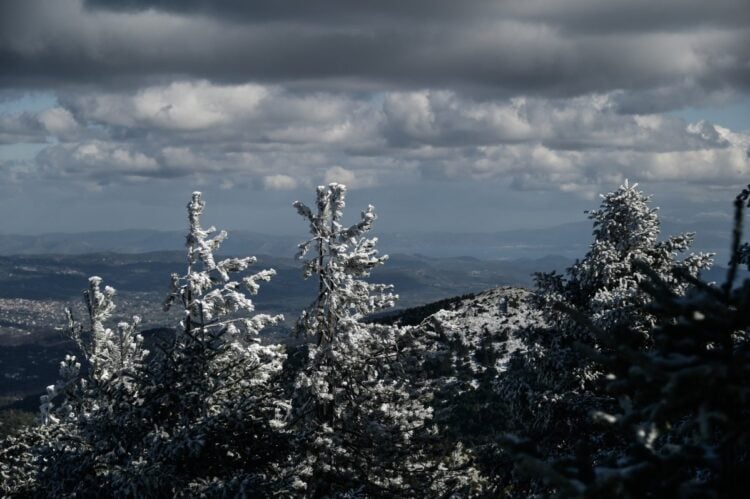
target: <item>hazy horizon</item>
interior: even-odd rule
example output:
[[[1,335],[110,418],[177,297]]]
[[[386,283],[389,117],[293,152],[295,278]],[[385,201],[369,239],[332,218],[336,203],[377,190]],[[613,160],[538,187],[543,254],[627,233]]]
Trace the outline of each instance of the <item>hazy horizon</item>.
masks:
[[[419,255],[435,258],[454,258],[469,257],[484,260],[541,259],[558,256],[572,260],[583,256],[588,250],[593,238],[591,220],[583,220],[542,228],[525,228],[486,232],[416,231],[392,232],[377,229],[371,234],[379,239],[378,246],[382,254],[401,255]],[[132,254],[160,251],[183,251],[185,230],[126,229],[122,230],[79,232],[64,232],[29,235],[0,233],[0,255],[73,255],[110,252]],[[663,219],[660,240],[679,233],[694,232],[696,237],[690,251],[715,253],[716,264],[725,264],[729,253],[732,221],[724,216],[688,222]],[[229,236],[222,249],[223,254],[253,254],[292,258],[297,250],[297,244],[307,237],[303,230],[293,234],[275,234],[221,227],[228,230]]]

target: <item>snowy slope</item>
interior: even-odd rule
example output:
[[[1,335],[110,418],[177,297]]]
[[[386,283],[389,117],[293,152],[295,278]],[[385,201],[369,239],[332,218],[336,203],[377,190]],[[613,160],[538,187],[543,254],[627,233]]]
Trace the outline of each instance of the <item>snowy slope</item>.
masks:
[[[511,287],[498,287],[477,294],[473,297],[462,300],[451,305],[450,309],[440,311],[426,318],[418,328],[425,336],[432,337],[443,343],[450,344],[458,356],[462,350],[469,352],[477,351],[483,342],[491,341],[493,349],[498,353],[497,367],[499,371],[504,370],[511,354],[522,347],[521,335],[526,327],[531,324],[541,324],[542,319],[531,303],[532,293],[526,289]],[[483,369],[478,363],[472,361],[471,370],[478,371]]]

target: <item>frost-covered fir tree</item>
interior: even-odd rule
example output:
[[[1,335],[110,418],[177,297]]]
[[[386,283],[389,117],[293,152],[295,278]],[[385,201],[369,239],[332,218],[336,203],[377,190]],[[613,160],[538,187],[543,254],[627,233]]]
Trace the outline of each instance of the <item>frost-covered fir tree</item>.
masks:
[[[304,277],[308,278],[314,275],[319,279],[318,296],[308,310],[303,312],[298,323],[298,331],[315,337],[317,344],[332,343],[336,334],[338,321],[356,320],[370,313],[393,306],[398,296],[391,293],[392,285],[372,284],[360,279],[368,276],[372,269],[385,263],[387,256],[378,256],[376,248],[377,238],[369,239],[363,236],[371,229],[376,218],[372,204],[362,213],[360,222],[347,228],[342,227],[342,220],[346,189],[342,184],[333,183],[326,186],[318,186],[315,213],[302,202],[296,201],[293,207],[309,222],[312,238],[299,245],[298,259],[304,259],[312,251],[304,266]]]
[[[84,491],[100,490],[100,484],[109,480],[109,470],[118,463],[117,450],[125,446],[124,433],[130,425],[131,409],[140,396],[140,382],[149,351],[144,348],[144,340],[140,332],[140,318],[135,315],[129,323],[122,321],[111,327],[107,326],[116,308],[114,298],[117,292],[110,286],[101,287],[102,278],[96,276],[89,278],[89,289],[84,292],[84,301],[88,316],[88,328],[76,321],[71,310],[66,310],[69,337],[76,343],[87,372],[82,376],[81,366],[73,356],[67,356],[60,366],[61,381],[47,389],[48,395],[42,397],[42,422],[55,423],[52,431],[62,431],[65,427],[76,435],[76,445],[60,445],[59,441],[48,453],[47,460],[53,464],[45,468],[40,478],[52,496],[64,495],[73,490]],[[53,397],[62,393],[64,398],[59,408],[53,406]],[[56,412],[58,417],[51,416]]]
[[[188,208],[190,228],[187,239],[187,272],[173,277],[167,306],[182,305],[184,317],[171,341],[157,342],[155,352],[148,357],[137,331],[138,319],[110,330],[105,324],[114,309],[114,289],[100,286],[101,279],[92,277],[86,299],[92,327],[86,329],[69,318],[72,335],[83,354],[83,363],[70,356],[61,364],[61,381],[50,387],[42,402],[44,424],[12,439],[0,454],[0,472],[3,477],[3,493],[69,497],[262,496],[284,491],[284,476],[279,463],[287,462],[288,452],[282,419],[289,407],[282,397],[282,387],[274,381],[285,357],[281,347],[262,345],[258,334],[262,327],[281,321],[281,316],[253,315],[254,306],[248,295],[257,293],[260,283],[271,278],[273,270],[242,277],[242,285],[231,278],[254,262],[254,258],[216,259],[213,253],[227,236],[223,231],[211,238],[214,228],[203,229],[200,219],[205,205],[199,193],[194,193]]]
[[[253,313],[255,308],[249,296],[257,293],[262,282],[268,281],[276,272],[267,269],[233,281],[232,276],[243,272],[256,261],[255,257],[217,259],[213,254],[227,237],[227,232],[201,226],[201,219],[205,206],[200,192],[194,192],[188,205],[187,268],[184,275],[173,274],[165,309],[179,305],[184,313],[172,344],[162,347],[148,379],[150,386],[144,390],[144,404],[155,427],[151,434],[143,469],[135,468],[144,493],[151,494],[174,490],[186,494],[259,494],[280,478],[275,464],[286,456],[280,420],[288,406],[280,397],[280,387],[274,382],[286,357],[280,345],[262,345],[260,331],[267,326],[279,323],[284,317]]]
[[[585,449],[572,459],[560,459],[540,465],[539,457],[524,455],[540,479],[552,483],[559,494],[568,497],[744,497],[750,485],[750,314],[750,279],[737,283],[738,266],[747,263],[743,258],[745,244],[740,245],[743,222],[743,209],[750,198],[750,185],[735,199],[735,224],[730,267],[722,286],[697,279],[684,267],[675,267],[670,279],[666,279],[645,262],[635,263],[638,270],[647,276],[641,287],[651,300],[648,310],[661,319],[651,332],[652,346],[645,350],[639,346],[637,329],[614,338],[601,337],[610,348],[594,355],[605,373],[604,388],[619,401],[612,409],[593,412],[590,423],[601,442],[626,442],[621,446],[605,446],[603,450]],[[674,291],[673,280],[679,280],[687,288],[684,294]]]
[[[561,455],[572,456],[588,447],[596,448],[603,445],[590,432],[590,411],[611,409],[617,401],[598,387],[603,375],[601,366],[588,352],[606,353],[611,346],[601,338],[614,338],[623,333],[636,340],[640,349],[648,348],[653,341],[650,334],[658,319],[648,308],[653,298],[640,286],[648,277],[642,270],[641,262],[647,263],[677,295],[685,292],[685,283],[672,275],[676,267],[693,276],[711,263],[710,255],[692,255],[678,261],[677,255],[688,250],[693,238],[690,233],[659,240],[659,221],[656,209],[649,206],[650,199],[633,184],[627,182],[618,189],[603,196],[600,208],[589,213],[593,226],[594,239],[586,256],[574,264],[565,274],[538,274],[537,291],[539,305],[545,313],[548,327],[531,328],[526,337],[526,349],[515,356],[502,386],[510,417],[509,423],[514,432],[536,442],[542,454],[552,459]]]
[[[86,332],[83,325],[76,322],[70,309],[66,309],[69,334],[85,357],[90,367],[89,379],[97,383],[105,383],[117,378],[122,382],[129,385],[135,372],[142,365],[149,352],[143,348],[143,337],[139,334],[141,317],[134,316],[131,323],[121,322],[113,329],[106,327],[106,323],[111,317],[116,307],[114,301],[115,289],[109,286],[101,287],[102,279],[96,275],[89,279],[89,288],[84,294],[84,300],[89,317],[90,327]]]
[[[88,417],[90,411],[97,409],[106,403],[105,399],[116,391],[132,393],[137,390],[135,380],[149,352],[143,347],[143,337],[139,334],[140,318],[134,315],[130,323],[122,321],[114,329],[106,326],[116,307],[114,301],[115,289],[109,286],[101,287],[102,279],[96,275],[89,279],[89,289],[84,292],[84,301],[89,319],[88,329],[74,319],[71,309],[66,309],[68,337],[74,341],[86,365],[87,376],[81,376],[81,362],[73,355],[68,355],[60,364],[60,380],[47,387],[47,393],[41,397],[40,416],[41,423],[45,425],[54,424],[61,421]]]
[[[3,481],[8,488],[3,491],[12,495],[28,493],[32,490],[44,491],[45,495],[54,497],[68,494],[70,490],[97,491],[102,474],[106,474],[113,455],[111,451],[120,448],[123,427],[122,408],[131,408],[138,396],[138,382],[148,351],[143,348],[143,338],[138,332],[140,319],[134,316],[131,323],[121,322],[114,329],[106,326],[115,308],[114,298],[115,290],[108,286],[101,288],[102,278],[91,277],[84,299],[89,319],[89,328],[75,321],[70,309],[66,310],[68,321],[67,334],[77,345],[81,358],[68,354],[60,364],[60,380],[48,387],[41,399],[39,427],[29,429],[18,437],[14,445],[9,445],[6,452],[26,445],[26,463],[16,462]],[[26,482],[27,489],[20,488],[19,473],[32,473],[33,479]],[[0,458],[0,467],[6,464],[5,452]]]
[[[606,388],[620,399],[617,409],[609,413],[599,412],[593,416],[607,427],[602,433],[608,435],[615,433],[630,443],[625,452],[612,454],[582,466],[595,472],[591,475],[570,474],[571,484],[580,485],[587,495],[633,497],[651,495],[663,497],[740,497],[746,495],[750,482],[750,301],[750,279],[737,283],[737,269],[742,264],[750,266],[744,257],[747,243],[740,245],[744,210],[750,198],[750,185],[735,200],[735,222],[732,252],[726,279],[721,286],[697,279],[680,268],[675,269],[673,279],[681,279],[690,287],[684,296],[673,291],[668,283],[644,261],[640,266],[649,278],[642,287],[652,299],[651,310],[664,319],[651,333],[654,346],[644,353],[627,342],[616,344],[603,363],[608,374]]]
[[[256,308],[249,296],[257,294],[261,283],[269,281],[275,274],[273,268],[243,277],[241,283],[230,278],[232,274],[243,272],[256,261],[256,257],[228,258],[217,261],[213,254],[227,237],[226,231],[221,231],[212,236],[217,230],[213,227],[204,229],[201,224],[201,218],[205,205],[200,192],[194,192],[188,208],[189,231],[187,237],[187,270],[185,275],[172,274],[170,291],[163,307],[168,310],[178,302],[184,310],[184,319],[179,323],[175,352],[180,355],[195,355],[194,362],[186,364],[200,379],[195,381],[198,385],[190,384],[194,388],[202,383],[213,383],[215,379],[204,374],[217,363],[241,364],[252,375],[243,382],[254,384],[261,383],[279,369],[284,357],[280,347],[261,345],[260,330],[284,320],[282,315],[252,314]],[[207,387],[207,393],[215,393],[216,387]]]
[[[694,237],[693,233],[682,234],[659,240],[660,224],[656,208],[649,206],[650,198],[637,188],[639,184],[631,184],[627,181],[615,191],[604,195],[599,209],[590,212],[589,217],[593,222],[594,240],[586,256],[571,267],[566,277],[557,277],[553,275],[540,275],[537,282],[543,298],[550,303],[564,303],[586,314],[596,327],[613,329],[626,326],[633,330],[641,330],[646,337],[648,331],[654,324],[653,317],[644,312],[644,306],[651,298],[638,286],[645,278],[644,273],[634,266],[634,262],[645,262],[669,282],[676,292],[684,291],[684,284],[672,278],[670,272],[674,265],[682,266],[694,275],[700,270],[709,266],[711,261],[709,255],[692,255],[679,262],[675,260],[676,255],[688,251]]]
[[[298,447],[295,485],[298,493],[311,497],[323,497],[347,494],[379,496],[415,494],[414,476],[418,454],[410,444],[415,431],[421,430],[430,412],[410,392],[403,375],[398,342],[405,331],[399,328],[362,322],[364,316],[393,305],[396,296],[391,293],[391,286],[366,282],[370,271],[385,262],[387,257],[377,255],[376,239],[365,237],[376,217],[372,205],[362,212],[359,222],[346,228],[342,224],[346,189],[343,185],[334,183],[318,187],[315,210],[300,202],[293,204],[310,225],[311,238],[300,245],[299,259],[305,258],[304,275],[318,279],[318,296],[299,320],[298,331],[313,340],[307,345],[307,358],[296,379],[291,426],[296,430]]]

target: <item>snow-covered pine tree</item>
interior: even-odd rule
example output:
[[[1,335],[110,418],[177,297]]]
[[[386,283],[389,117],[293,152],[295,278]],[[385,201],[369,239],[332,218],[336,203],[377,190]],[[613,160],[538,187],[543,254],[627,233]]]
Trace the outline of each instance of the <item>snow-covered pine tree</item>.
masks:
[[[172,274],[170,293],[165,302],[165,310],[178,304],[185,311],[173,342],[162,346],[154,363],[143,396],[143,409],[154,428],[145,440],[144,463],[128,470],[138,476],[122,477],[121,481],[134,480],[142,486],[140,494],[178,493],[191,495],[208,494],[264,494],[281,476],[275,467],[278,461],[286,458],[281,420],[288,408],[275,381],[286,356],[281,345],[263,345],[259,333],[265,327],[279,323],[284,317],[253,313],[255,308],[249,296],[257,293],[261,282],[270,280],[276,271],[265,270],[243,277],[241,283],[232,279],[232,274],[241,273],[256,261],[255,257],[217,259],[213,254],[228,235],[225,231],[216,232],[214,227],[205,228],[200,224],[205,205],[200,192],[194,192],[188,205],[187,268],[185,275]]]
[[[342,220],[346,189],[343,184],[332,183],[327,186],[319,186],[317,190],[316,214],[302,202],[296,201],[293,205],[301,216],[309,221],[312,238],[299,245],[298,259],[304,259],[313,247],[313,253],[304,263],[304,277],[308,278],[314,275],[319,279],[318,294],[310,308],[303,312],[298,322],[298,331],[315,337],[316,344],[333,343],[339,320],[357,319],[376,311],[393,306],[398,297],[390,292],[393,286],[369,283],[359,278],[368,276],[372,269],[385,263],[387,256],[379,256],[375,246],[378,239],[362,237],[371,229],[376,218],[372,204],[363,212],[358,223],[347,228],[342,227]]]
[[[617,190],[602,196],[601,206],[588,214],[593,223],[594,240],[586,256],[568,269],[568,276],[557,285],[549,287],[544,285],[550,283],[549,276],[540,276],[539,287],[543,297],[553,304],[557,301],[576,308],[590,318],[595,326],[606,329],[626,327],[633,331],[641,331],[646,341],[648,332],[654,324],[654,318],[644,310],[644,306],[651,298],[638,286],[646,277],[639,267],[632,265],[636,261],[645,262],[674,288],[674,292],[684,292],[685,284],[671,277],[671,270],[675,265],[684,268],[694,275],[711,264],[710,254],[691,255],[681,261],[675,260],[676,255],[687,252],[694,238],[694,233],[681,234],[659,241],[660,225],[657,208],[649,207],[650,198],[637,188],[639,184],[630,184],[627,180]]]
[[[278,464],[289,460],[282,420],[290,406],[282,397],[282,388],[275,380],[285,358],[282,346],[262,346],[258,333],[264,326],[280,322],[282,316],[252,315],[255,306],[231,275],[245,270],[255,258],[229,258],[218,261],[212,255],[226,235],[224,231],[210,238],[215,229],[201,227],[200,219],[204,206],[200,193],[194,193],[188,208],[190,227],[187,239],[188,262],[186,275],[173,275],[167,307],[178,301],[186,313],[171,341],[162,341],[148,358],[137,330],[139,320],[110,329],[105,326],[114,308],[112,287],[100,288],[101,279],[94,277],[85,296],[92,327],[83,328],[68,313],[71,335],[83,353],[85,369],[70,355],[61,365],[61,382],[50,387],[43,403],[44,424],[9,439],[0,454],[3,493],[68,497],[264,496],[284,490],[284,476]],[[248,293],[253,294],[274,274],[270,269],[241,279]]]
[[[81,362],[73,355],[68,355],[60,364],[60,380],[47,387],[47,393],[40,398],[40,420],[43,425],[55,424],[63,420],[71,421],[81,417],[85,418],[104,403],[104,399],[115,389],[134,390],[133,378],[142,366],[149,352],[143,346],[143,338],[139,333],[140,317],[134,316],[131,323],[123,322],[118,323],[116,329],[106,328],[106,322],[111,316],[116,307],[113,298],[117,292],[110,285],[101,290],[102,278],[93,275],[89,280],[89,289],[84,292],[84,301],[89,319],[89,329],[76,321],[70,308],[66,309],[67,322],[67,336],[74,341],[83,357],[86,375],[82,377]],[[59,408],[54,400],[61,400]]]
[[[710,255],[700,254],[677,260],[677,255],[688,250],[694,234],[684,234],[660,240],[657,210],[649,206],[650,198],[627,181],[618,189],[603,196],[600,208],[589,213],[594,229],[594,239],[586,256],[562,274],[537,274],[537,293],[548,327],[531,328],[526,336],[526,349],[515,356],[501,386],[508,407],[509,425],[513,432],[535,442],[541,455],[550,460],[588,452],[587,447],[608,453],[607,445],[597,440],[597,432],[591,432],[590,413],[596,410],[608,411],[616,407],[616,400],[599,387],[603,377],[602,366],[589,353],[607,354],[611,343],[601,341],[602,337],[617,338],[624,334],[641,349],[649,348],[653,341],[650,332],[659,319],[649,309],[652,298],[640,285],[647,279],[640,262],[645,262],[668,286],[672,293],[683,294],[686,288],[685,281],[674,277],[673,270],[677,268],[692,276],[711,264]]]
[[[403,376],[398,343],[404,332],[402,328],[361,322],[364,316],[393,305],[396,296],[391,293],[391,286],[370,283],[364,280],[374,268],[383,264],[387,257],[377,255],[376,240],[365,237],[376,217],[372,205],[363,212],[358,223],[345,228],[342,223],[346,189],[344,185],[333,183],[318,187],[315,212],[299,201],[293,205],[310,224],[311,238],[300,245],[299,259],[311,254],[304,264],[304,277],[316,276],[319,284],[317,297],[298,322],[298,331],[313,340],[307,346],[307,358],[296,380],[291,425],[296,429],[298,450],[295,485],[299,493],[309,498],[357,494],[372,496],[401,496],[417,494],[413,480],[419,453],[409,444],[414,432],[421,429],[430,415],[420,400],[411,394]]]
[[[119,461],[117,450],[128,446],[127,437],[133,405],[137,403],[143,371],[149,351],[144,348],[144,340],[140,333],[140,318],[135,315],[129,323],[122,321],[113,328],[106,326],[116,308],[114,300],[117,291],[108,285],[101,289],[102,279],[96,275],[89,279],[89,288],[84,293],[84,302],[88,317],[88,328],[75,320],[71,309],[66,309],[69,337],[74,340],[83,357],[84,370],[74,356],[67,356],[60,366],[61,380],[56,385],[48,387],[48,396],[42,398],[42,422],[50,421],[51,396],[63,394],[64,400],[60,408],[54,408],[58,415],[53,431],[63,430],[62,422],[68,421],[68,430],[74,433],[76,445],[53,445],[46,460],[52,464],[44,469],[39,479],[52,496],[64,495],[74,491],[99,490],[101,483],[108,481],[110,467]]]
[[[648,310],[661,320],[649,333],[653,346],[644,351],[636,340],[639,330],[628,336],[599,338],[609,349],[594,354],[605,373],[604,387],[619,403],[610,411],[597,411],[591,415],[601,442],[623,441],[627,444],[608,452],[579,453],[577,459],[539,465],[540,460],[526,456],[542,480],[554,482],[560,495],[584,497],[743,497],[750,486],[750,320],[750,279],[737,284],[737,268],[748,263],[743,257],[747,243],[740,244],[743,225],[743,211],[750,198],[750,185],[735,199],[735,224],[730,266],[723,284],[708,283],[694,276],[684,267],[676,266],[668,279],[645,262],[635,262],[635,267],[647,277],[641,288],[651,299]],[[680,281],[685,292],[675,292],[674,280]]]
[[[6,489],[2,491],[12,495],[38,493],[54,497],[68,494],[72,491],[95,491],[106,474],[113,455],[123,444],[123,408],[127,414],[138,397],[139,373],[149,352],[143,348],[143,338],[137,333],[140,319],[134,316],[131,323],[120,322],[114,330],[105,325],[115,308],[114,300],[115,290],[108,286],[101,290],[102,279],[96,276],[89,279],[89,288],[83,295],[89,318],[89,328],[74,320],[70,309],[66,310],[68,321],[67,335],[77,344],[81,359],[69,354],[60,363],[60,379],[53,385],[47,386],[47,393],[41,397],[40,426],[28,429],[17,437],[0,457],[0,469],[8,464],[6,454],[22,447],[26,448],[26,460],[13,463],[11,471],[5,477]],[[24,475],[33,476],[33,480],[20,480]]]
[[[239,363],[249,376],[243,383],[257,384],[263,382],[280,369],[284,356],[281,346],[262,346],[259,334],[262,329],[280,323],[283,319],[282,315],[253,314],[255,307],[248,295],[256,295],[262,282],[268,282],[276,273],[272,268],[242,278],[242,283],[231,280],[231,274],[242,272],[257,261],[255,257],[227,258],[217,262],[213,254],[227,237],[226,230],[210,237],[217,230],[213,227],[203,229],[200,219],[205,206],[200,192],[194,192],[188,207],[189,231],[187,237],[187,272],[183,275],[173,274],[170,291],[164,305],[165,310],[169,310],[177,302],[184,308],[184,317],[179,326],[174,353],[193,358],[183,366],[190,369],[189,375],[199,376],[187,385],[192,389],[198,389],[204,382],[212,386],[204,387],[206,394],[215,394],[217,387],[212,384],[223,381],[207,375],[213,367],[224,373],[225,367],[216,365],[228,362],[230,366]],[[188,403],[191,408],[211,402],[204,400],[199,403],[194,404]]]

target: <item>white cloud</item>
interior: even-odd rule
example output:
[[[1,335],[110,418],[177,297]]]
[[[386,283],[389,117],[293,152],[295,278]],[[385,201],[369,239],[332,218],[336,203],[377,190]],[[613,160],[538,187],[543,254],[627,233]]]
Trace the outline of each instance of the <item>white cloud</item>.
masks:
[[[210,127],[238,121],[238,117],[246,118],[253,115],[260,101],[268,95],[269,91],[260,85],[214,86],[205,81],[197,82],[175,82],[166,87],[149,88],[136,95],[133,99],[134,115],[137,120],[147,122],[159,127],[184,130],[202,130]]]
[[[37,164],[41,169],[45,179],[64,178],[71,180],[78,179],[86,183],[101,181],[106,182],[129,180],[136,178],[152,177],[158,175],[160,166],[157,160],[143,152],[134,149],[126,144],[119,144],[94,140],[76,144],[60,144],[51,146],[41,152],[36,159]]]
[[[325,183],[330,183],[335,182],[347,185],[353,186],[356,182],[356,177],[354,172],[346,169],[339,166],[335,166],[326,170],[325,175]]]
[[[178,81],[165,86],[148,87],[132,95],[112,94],[85,96],[77,99],[75,104],[86,118],[113,125],[128,126],[147,126],[169,130],[203,130],[216,126],[232,124],[252,117],[260,102],[270,94],[271,90],[260,85],[249,84],[237,85],[213,85],[205,81]]]
[[[324,179],[325,183],[335,182],[344,184],[353,189],[359,188],[370,187],[378,184],[374,173],[369,170],[358,170],[356,171],[347,169],[340,166],[334,166],[325,171]]]
[[[720,185],[733,184],[747,174],[750,134],[731,131],[704,121],[691,123],[662,114],[623,114],[618,111],[617,93],[588,95],[565,100],[524,97],[478,100],[450,91],[387,92],[377,99],[356,99],[346,95],[296,92],[280,87],[255,84],[217,85],[202,81],[181,81],[130,92],[65,96],[63,105],[34,114],[5,118],[0,124],[0,133],[51,135],[61,143],[48,146],[38,157],[39,175],[54,175],[55,168],[70,180],[79,176],[89,182],[96,177],[107,183],[149,177],[193,177],[228,185],[254,184],[270,190],[291,189],[320,181],[339,181],[357,188],[385,184],[417,171],[429,178],[504,181],[523,189],[551,189],[588,195],[599,186],[626,177],[656,181],[686,181]]]
[[[271,175],[264,177],[263,181],[263,185],[267,188],[273,190],[291,190],[297,188],[298,184],[297,180],[288,175],[278,174],[276,175]]]
[[[161,149],[161,154],[164,159],[164,163],[169,167],[180,168],[190,171],[200,168],[203,162],[189,147],[173,147],[169,146]]]
[[[62,138],[69,137],[79,131],[79,125],[69,110],[61,107],[55,107],[44,111],[39,114],[38,118],[48,132],[58,138]]]
[[[435,124],[436,118],[431,108],[430,95],[427,91],[421,92],[399,93],[390,94],[386,97],[383,107],[389,125],[399,129],[407,136],[423,141],[432,139],[436,135]]]

